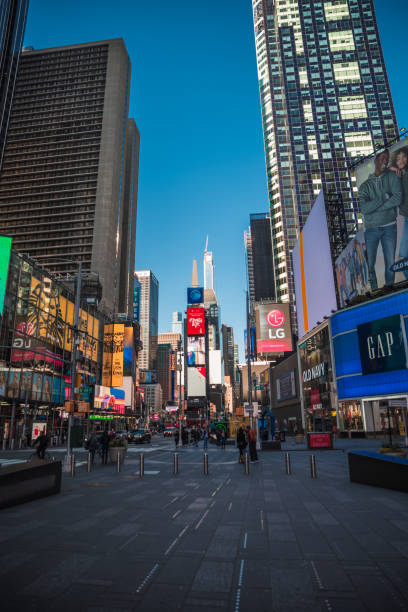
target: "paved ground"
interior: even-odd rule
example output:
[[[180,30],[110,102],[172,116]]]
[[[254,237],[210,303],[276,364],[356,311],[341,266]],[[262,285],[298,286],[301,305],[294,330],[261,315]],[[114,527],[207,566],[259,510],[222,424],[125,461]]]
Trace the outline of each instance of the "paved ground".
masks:
[[[66,610],[94,612],[120,610],[204,612],[210,610],[240,612],[313,612],[408,611],[408,499],[407,494],[349,483],[344,449],[378,447],[378,441],[339,441],[340,450],[316,453],[318,479],[310,479],[309,452],[292,452],[292,476],[285,475],[283,452],[262,453],[260,463],[252,464],[249,477],[237,462],[235,449],[229,446],[225,452],[213,447],[209,451],[210,476],[203,475],[203,449],[180,450],[180,474],[172,476],[172,442],[159,439],[145,455],[145,478],[138,478],[139,447],[129,452],[124,470],[118,475],[112,466],[97,466],[90,475],[81,467],[74,478],[63,476],[63,494],[0,512],[0,594],[2,611]],[[0,458],[22,458],[24,453],[0,453]]]

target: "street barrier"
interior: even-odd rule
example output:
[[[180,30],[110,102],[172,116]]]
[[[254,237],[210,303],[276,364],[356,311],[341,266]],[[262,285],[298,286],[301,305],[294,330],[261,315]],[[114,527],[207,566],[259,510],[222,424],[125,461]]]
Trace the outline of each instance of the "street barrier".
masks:
[[[174,459],[173,470],[173,474],[176,475],[178,474],[178,453],[174,453]]]
[[[245,468],[245,474],[248,475],[249,475],[250,471],[249,464],[249,458],[248,453],[245,453],[245,462],[244,460]]]
[[[291,470],[291,460],[290,456],[288,452],[286,452],[285,455],[285,459],[286,473],[287,475],[291,475],[292,471]]]
[[[208,467],[208,455],[206,452],[204,455],[204,475],[208,475],[209,472]]]
[[[139,457],[140,463],[139,472],[139,476],[141,479],[144,475],[144,454],[142,453],[141,452]]]
[[[74,477],[75,475],[75,456],[73,453],[71,456],[71,476]]]
[[[310,458],[311,476],[311,478],[317,478],[316,466],[316,462],[315,455],[311,455]]]

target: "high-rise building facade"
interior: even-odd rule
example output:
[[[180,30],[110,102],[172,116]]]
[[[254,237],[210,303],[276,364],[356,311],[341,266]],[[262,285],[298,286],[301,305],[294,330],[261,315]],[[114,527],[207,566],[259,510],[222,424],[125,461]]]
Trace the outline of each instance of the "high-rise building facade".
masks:
[[[341,198],[349,230],[354,232],[358,213],[356,194],[349,166],[356,157],[372,153],[375,144],[396,138],[398,131],[372,0],[252,0],[258,75],[259,81],[271,223],[276,295],[277,300],[294,302],[294,283],[292,270],[291,251],[313,203],[321,188],[331,197]]]
[[[157,349],[157,374],[158,382],[161,386],[162,392],[162,400],[163,404],[168,401],[174,400],[175,376],[175,354],[170,344],[164,344],[159,342]]]
[[[230,383],[233,384],[235,380],[235,373],[234,350],[234,337],[233,328],[222,323],[221,331],[223,356],[224,364],[224,375],[230,377]]]
[[[3,232],[12,237],[15,250],[26,253],[54,273],[76,273],[78,260],[82,261],[83,273],[97,273],[103,288],[102,301],[107,311],[132,313],[133,281],[137,203],[139,133],[133,120],[128,118],[131,64],[122,38],[105,41],[23,52],[21,56],[0,182],[0,226]]]
[[[205,248],[203,264],[204,272],[204,289],[215,290],[215,270],[213,260],[213,253]]]
[[[250,228],[245,234],[245,238],[249,295],[251,303],[267,300],[274,301],[276,293],[273,262],[270,215],[266,213],[250,214]]]
[[[173,351],[180,351],[182,344],[182,338],[181,334],[177,333],[169,332],[164,333],[158,333],[158,344],[169,344]]]
[[[140,292],[140,312],[139,317],[141,329],[140,336],[143,344],[143,348],[140,352],[138,357],[139,363],[139,368],[145,370],[156,370],[157,366],[158,325],[159,282],[151,270],[141,270],[133,272],[141,287]]]
[[[24,35],[28,5],[28,0],[2,0],[0,4],[0,169],[1,169],[7,134],[20,56]]]
[[[183,319],[182,312],[173,312],[172,317],[172,332],[178,334],[182,335],[183,333]]]
[[[204,306],[207,320],[208,338],[208,348],[214,350],[220,350],[220,318],[221,316],[219,303],[215,291],[210,289],[204,289]]]

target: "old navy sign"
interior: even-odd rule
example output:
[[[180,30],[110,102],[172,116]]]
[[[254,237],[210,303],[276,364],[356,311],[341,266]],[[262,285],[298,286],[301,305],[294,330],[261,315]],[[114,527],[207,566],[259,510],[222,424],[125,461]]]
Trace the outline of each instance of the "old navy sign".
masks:
[[[303,376],[303,382],[308,382],[324,376],[325,374],[325,362],[322,362],[312,367],[303,371],[302,378]]]
[[[393,315],[388,317],[357,326],[358,337],[362,370],[363,375],[403,369],[407,369],[407,355],[405,329],[402,315]]]

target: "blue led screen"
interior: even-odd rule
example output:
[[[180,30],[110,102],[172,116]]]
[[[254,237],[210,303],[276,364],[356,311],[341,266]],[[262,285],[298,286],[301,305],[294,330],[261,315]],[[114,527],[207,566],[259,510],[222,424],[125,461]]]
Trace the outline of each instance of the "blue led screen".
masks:
[[[379,299],[369,303],[334,314],[331,318],[331,325],[338,394],[338,400],[351,398],[377,396],[391,394],[408,393],[408,370],[406,369],[375,374],[361,375],[362,370],[358,340],[357,325],[377,320],[395,314],[403,314],[406,333],[408,333],[408,291],[400,293]]]

